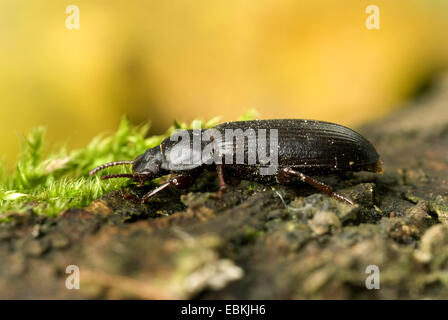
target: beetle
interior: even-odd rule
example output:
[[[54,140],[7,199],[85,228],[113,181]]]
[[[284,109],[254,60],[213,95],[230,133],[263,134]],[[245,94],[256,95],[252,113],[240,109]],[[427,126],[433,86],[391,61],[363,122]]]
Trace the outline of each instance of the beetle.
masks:
[[[182,188],[186,187],[194,177],[204,169],[216,170],[220,183],[219,195],[226,191],[225,176],[235,176],[248,180],[269,184],[275,183],[286,184],[297,178],[301,181],[310,185],[324,193],[349,204],[354,205],[352,200],[336,192],[329,186],[310,175],[340,174],[346,172],[366,171],[382,173],[382,163],[373,145],[365,138],[351,129],[334,123],[313,120],[295,119],[275,119],[273,120],[260,120],[225,122],[212,128],[213,133],[208,132],[209,139],[201,139],[202,135],[207,134],[206,130],[182,130],[179,135],[188,138],[186,143],[180,144],[179,139],[167,138],[158,146],[149,149],[134,160],[116,161],[101,165],[89,172],[91,176],[106,168],[119,165],[132,165],[132,173],[105,175],[100,179],[121,178],[130,178],[142,184],[162,176],[168,175],[167,181],[143,196],[140,201],[144,203],[161,191],[171,186]],[[251,154],[251,146],[257,146],[261,136],[265,139],[265,145],[258,148],[277,155],[277,164],[270,174],[260,174],[261,169],[268,169],[268,164],[262,160],[259,153]],[[235,136],[222,140],[215,137],[223,137],[226,132],[236,132],[243,133],[243,144],[235,143]],[[186,157],[191,160],[192,154],[198,155],[194,148],[194,141],[199,141],[201,155],[198,161],[184,161]],[[209,145],[208,153],[203,151]],[[239,162],[234,160],[240,155]],[[259,158],[255,163],[254,158]],[[259,135],[254,134],[257,130]]]

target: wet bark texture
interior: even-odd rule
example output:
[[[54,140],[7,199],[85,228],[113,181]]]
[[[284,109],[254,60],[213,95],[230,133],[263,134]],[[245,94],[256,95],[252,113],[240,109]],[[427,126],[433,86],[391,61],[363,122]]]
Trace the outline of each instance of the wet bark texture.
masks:
[[[121,198],[123,193],[132,192],[141,194],[148,190],[133,187],[108,194],[85,208],[73,208],[52,219],[30,213],[11,215],[11,222],[0,224],[0,298],[101,298],[132,298],[155,299],[175,298],[304,299],[313,298],[340,299],[448,298],[448,82],[445,77],[434,91],[386,119],[363,127],[358,130],[375,144],[384,164],[385,171],[382,176],[366,173],[348,174],[342,177],[324,177],[326,181],[341,193],[354,199],[358,205],[354,207],[339,202],[303,185],[294,187],[266,186],[246,181],[231,181],[227,193],[221,198],[215,197],[218,187],[216,175],[204,173],[190,189],[166,191],[143,206]],[[74,264],[80,269],[80,290],[66,288],[66,267]],[[366,289],[366,281],[373,285],[372,269],[365,270],[371,265],[378,266],[380,289]]]

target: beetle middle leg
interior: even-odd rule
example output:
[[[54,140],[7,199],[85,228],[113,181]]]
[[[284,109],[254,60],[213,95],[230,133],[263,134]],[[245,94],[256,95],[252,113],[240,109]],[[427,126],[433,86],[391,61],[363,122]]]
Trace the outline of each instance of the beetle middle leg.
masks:
[[[328,195],[340,201],[345,202],[351,205],[356,204],[352,200],[338,193],[334,192],[333,188],[300,172],[294,170],[290,168],[283,168],[279,174],[279,181],[282,182],[285,178],[292,177],[298,177],[301,181],[310,185]]]
[[[180,189],[188,187],[191,183],[192,181],[192,177],[187,175],[180,175],[170,179],[170,180],[151,191],[144,195],[141,200],[141,203],[146,203],[148,200],[161,191],[171,186],[174,186]]]
[[[218,164],[216,167],[217,169],[217,173],[219,180],[220,188],[217,194],[220,198],[220,196],[227,191],[227,187],[226,183],[224,179],[224,174],[222,164]]]

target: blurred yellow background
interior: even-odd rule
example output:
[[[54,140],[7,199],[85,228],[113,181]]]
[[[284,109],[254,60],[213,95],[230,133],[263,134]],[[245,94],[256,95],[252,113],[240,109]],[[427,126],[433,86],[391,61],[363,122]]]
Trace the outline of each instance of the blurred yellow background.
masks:
[[[176,119],[182,121],[219,116],[230,121],[253,107],[260,111],[260,118],[279,118],[290,117],[326,120],[354,126],[364,121],[378,118],[407,101],[439,71],[448,66],[448,1],[442,0],[315,0],[309,1],[287,0],[201,0],[142,1],[90,0],[57,1],[1,0],[0,5],[0,119],[2,157],[11,165],[19,149],[19,136],[38,124],[48,127],[49,142],[61,145],[68,141],[69,148],[80,148],[99,132],[115,130],[122,115],[126,112],[134,123],[152,121],[154,134],[161,132]],[[368,30],[365,24],[367,17],[366,6],[377,5],[380,11],[380,30]],[[66,7],[77,4],[80,11],[80,30],[66,28]]]

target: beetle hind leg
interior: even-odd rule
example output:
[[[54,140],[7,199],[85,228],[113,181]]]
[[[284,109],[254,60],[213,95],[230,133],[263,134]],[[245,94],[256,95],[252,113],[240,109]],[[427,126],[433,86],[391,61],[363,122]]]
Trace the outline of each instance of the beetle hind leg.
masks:
[[[301,181],[310,185],[324,193],[340,201],[345,202],[351,205],[356,204],[352,200],[342,195],[337,193],[329,186],[311,177],[290,168],[283,168],[279,174],[278,179],[280,183],[284,183],[285,180],[290,177],[298,177]]]

